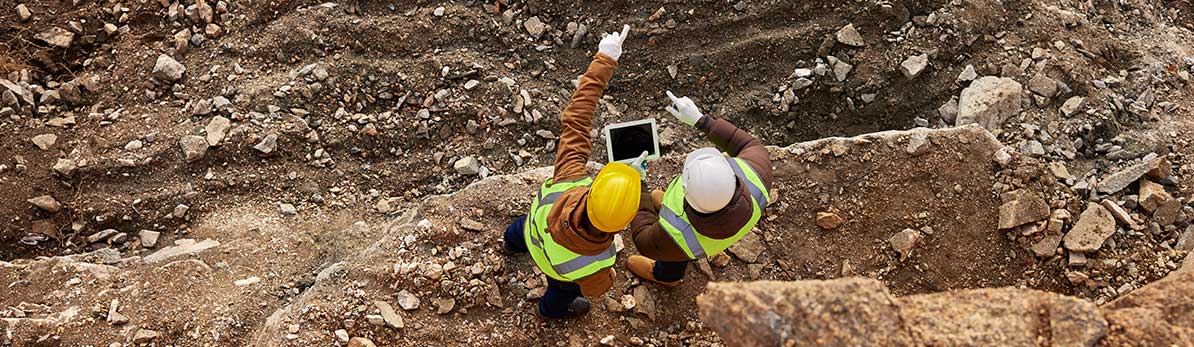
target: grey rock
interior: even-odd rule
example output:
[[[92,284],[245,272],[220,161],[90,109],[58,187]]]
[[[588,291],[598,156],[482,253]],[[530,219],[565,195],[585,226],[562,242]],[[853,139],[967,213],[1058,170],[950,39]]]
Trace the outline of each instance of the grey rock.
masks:
[[[287,203],[280,203],[279,206],[279,210],[282,215],[287,216],[292,216],[297,214],[297,210],[295,206],[291,204]]]
[[[69,48],[75,36],[75,33],[63,28],[55,26],[43,32],[34,35],[34,39],[41,41],[53,46],[61,48]]]
[[[157,59],[155,64],[151,73],[153,77],[165,82],[174,82],[181,79],[186,70],[186,67],[168,55],[161,54]]]
[[[1066,116],[1072,116],[1083,109],[1086,105],[1086,98],[1081,96],[1073,96],[1065,101],[1059,110]]]
[[[760,237],[755,232],[748,232],[742,239],[730,246],[728,250],[741,260],[748,263],[754,263],[758,262],[759,258],[765,247]]]
[[[276,150],[277,146],[277,141],[278,137],[277,134],[269,134],[253,147],[256,150],[263,154],[272,154]]]
[[[1058,90],[1056,81],[1042,74],[1037,74],[1028,82],[1028,86],[1031,91],[1044,97],[1051,99],[1056,96]]]
[[[909,138],[909,142],[906,149],[906,152],[913,156],[918,156],[927,153],[931,147],[930,141],[925,133],[915,133]]]
[[[181,148],[184,154],[185,161],[192,162],[203,158],[209,146],[207,140],[203,137],[193,135],[189,135],[181,138],[179,142]]]
[[[111,237],[115,236],[119,233],[117,230],[111,229],[105,229],[88,236],[87,239],[89,243],[95,243],[104,241]]]
[[[479,161],[475,158],[471,156],[468,156],[463,158],[456,161],[453,165],[454,169],[459,173],[463,175],[477,175],[480,171],[480,165]]]
[[[959,109],[959,105],[957,96],[953,96],[951,99],[937,109],[938,113],[943,121],[945,123],[950,125],[955,124]]]
[[[962,82],[969,82],[974,80],[978,78],[977,73],[973,65],[967,65],[959,75],[957,78],[957,81]]]
[[[536,15],[524,22],[524,27],[527,31],[533,38],[538,39],[545,32],[547,28],[546,24],[541,21]]]
[[[1000,128],[1004,121],[1019,114],[1022,109],[1022,85],[1011,78],[1004,78],[987,76],[978,79],[962,91],[959,103],[959,111],[956,125],[977,124],[989,130],[995,130]]]
[[[32,16],[31,12],[25,4],[20,4],[16,6],[16,11],[18,15],[18,19],[22,22],[28,21]]]
[[[918,230],[907,228],[891,236],[888,240],[890,246],[899,253],[900,259],[901,261],[906,260],[923,237],[923,236]]]
[[[852,70],[854,66],[844,62],[840,61],[833,66],[834,75],[837,81],[841,82],[846,80],[849,74]]]
[[[1048,258],[1054,256],[1063,237],[1061,234],[1047,234],[1046,236],[1032,246],[1031,248],[1035,256],[1042,258]]]
[[[848,24],[836,32],[835,36],[838,42],[853,47],[863,47],[867,45],[861,35],[852,24]]]
[[[31,140],[33,144],[42,150],[48,150],[55,145],[58,138],[56,134],[43,134],[34,136]]]
[[[1141,163],[1133,165],[1112,174],[1098,182],[1097,188],[1098,192],[1105,194],[1112,194],[1122,190],[1138,180],[1146,174],[1158,167],[1163,159],[1159,159],[1146,160]]]
[[[62,158],[57,160],[56,164],[52,168],[56,173],[63,177],[68,178],[72,176],[74,172],[78,167],[76,163],[73,159],[66,158]]]
[[[1029,140],[1024,143],[1020,148],[1020,152],[1031,157],[1041,157],[1045,155],[1045,150],[1043,146],[1039,141],[1033,140]]]
[[[44,195],[36,197],[25,200],[29,203],[45,212],[52,213],[57,213],[61,211],[62,205],[56,199],[49,195]]]
[[[1063,240],[1066,249],[1076,252],[1080,252],[1085,253],[1097,251],[1101,247],[1108,237],[1115,233],[1116,227],[1116,221],[1109,211],[1099,204],[1093,203],[1089,203],[1085,211],[1080,215],[1078,220],[1072,228],[1065,236]]]
[[[645,286],[636,286],[632,291],[632,295],[635,301],[634,312],[639,315],[647,317],[649,320],[654,321],[656,317],[656,304],[653,295],[649,289]]]
[[[227,130],[231,127],[231,123],[229,119],[221,116],[214,116],[205,127],[206,136],[206,140],[209,146],[218,146],[227,134]]]
[[[406,328],[403,319],[397,313],[391,305],[385,301],[377,300],[372,303],[377,307],[384,322],[388,327],[399,329]]]
[[[154,263],[159,262],[180,256],[195,254],[219,246],[221,242],[210,239],[206,239],[200,242],[196,242],[192,239],[180,239],[174,241],[175,246],[167,247],[157,251],[143,258],[146,263]]]
[[[146,248],[152,248],[156,247],[158,241],[160,236],[160,232],[148,230],[141,230],[138,234],[142,246]]]
[[[1050,216],[1050,212],[1048,204],[1038,193],[1030,191],[1020,190],[1009,193],[1008,200],[1001,205],[999,210],[998,229],[1009,229],[1026,224],[1043,220]]]
[[[915,55],[908,58],[901,63],[901,71],[907,79],[915,79],[928,65],[928,54],[921,54],[919,55]]]
[[[402,290],[395,295],[401,308],[406,311],[410,311],[418,309],[420,305],[420,299],[416,296],[406,290]]]

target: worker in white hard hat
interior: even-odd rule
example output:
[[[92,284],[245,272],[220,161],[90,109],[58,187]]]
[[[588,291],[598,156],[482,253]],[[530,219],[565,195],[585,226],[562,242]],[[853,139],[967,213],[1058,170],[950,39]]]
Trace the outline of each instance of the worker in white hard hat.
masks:
[[[697,149],[686,157],[682,174],[671,181],[666,191],[643,192],[645,202],[648,197],[655,203],[642,203],[630,227],[636,247],[642,255],[631,256],[627,263],[628,270],[640,278],[669,287],[679,285],[690,261],[713,256],[725,250],[751,231],[760,219],[771,198],[769,190],[772,183],[772,173],[770,156],[766,148],[756,139],[727,121],[704,116],[689,97],[679,98],[667,91],[672,104],[666,109],[681,122],[701,130],[715,146]]]

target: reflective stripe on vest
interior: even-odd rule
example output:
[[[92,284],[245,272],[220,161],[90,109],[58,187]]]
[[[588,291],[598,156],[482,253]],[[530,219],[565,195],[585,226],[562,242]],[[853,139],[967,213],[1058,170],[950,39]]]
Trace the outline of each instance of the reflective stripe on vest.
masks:
[[[609,248],[600,254],[588,256],[578,254],[555,242],[546,231],[549,224],[546,219],[556,201],[565,191],[578,187],[587,186],[592,183],[591,177],[580,180],[553,184],[551,179],[544,183],[532,205],[525,228],[524,235],[536,264],[545,274],[556,279],[567,281],[574,281],[614,265],[616,252],[615,246],[611,244]]]
[[[729,238],[719,240],[706,237],[697,232],[685,216],[675,211],[684,212],[684,191],[680,176],[673,180],[665,194],[663,205],[660,212],[661,224],[673,239],[686,253],[692,260],[718,254],[740,239],[753,228],[760,218],[762,209],[768,204],[769,194],[763,182],[749,165],[740,159],[734,158],[727,160],[738,178],[745,183],[753,201],[753,210],[750,220],[734,235]]]

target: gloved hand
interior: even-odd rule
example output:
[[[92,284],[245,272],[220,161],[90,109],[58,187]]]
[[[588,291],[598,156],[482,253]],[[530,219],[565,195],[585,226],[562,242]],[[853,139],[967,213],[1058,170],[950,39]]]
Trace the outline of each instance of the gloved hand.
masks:
[[[649,151],[645,151],[637,158],[632,160],[627,164],[639,172],[640,176],[640,180],[645,181],[647,176],[646,173],[647,162],[646,159],[649,154]]]
[[[683,123],[688,125],[693,126],[704,117],[693,101],[688,97],[677,98],[672,92],[668,91],[666,93],[673,104],[665,109]]]
[[[599,45],[599,52],[604,54],[616,61],[619,59],[622,52],[622,45],[630,29],[630,25],[624,25],[623,30],[619,33],[615,32],[606,34],[600,42]]]

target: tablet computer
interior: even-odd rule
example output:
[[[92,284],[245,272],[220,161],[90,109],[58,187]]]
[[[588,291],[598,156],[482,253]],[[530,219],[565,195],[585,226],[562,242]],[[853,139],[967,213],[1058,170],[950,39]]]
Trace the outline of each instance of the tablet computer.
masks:
[[[639,157],[644,151],[648,152],[648,160],[658,159],[660,155],[657,123],[655,119],[651,118],[642,120],[608,125],[604,129],[604,134],[609,162],[618,162],[627,163]]]

